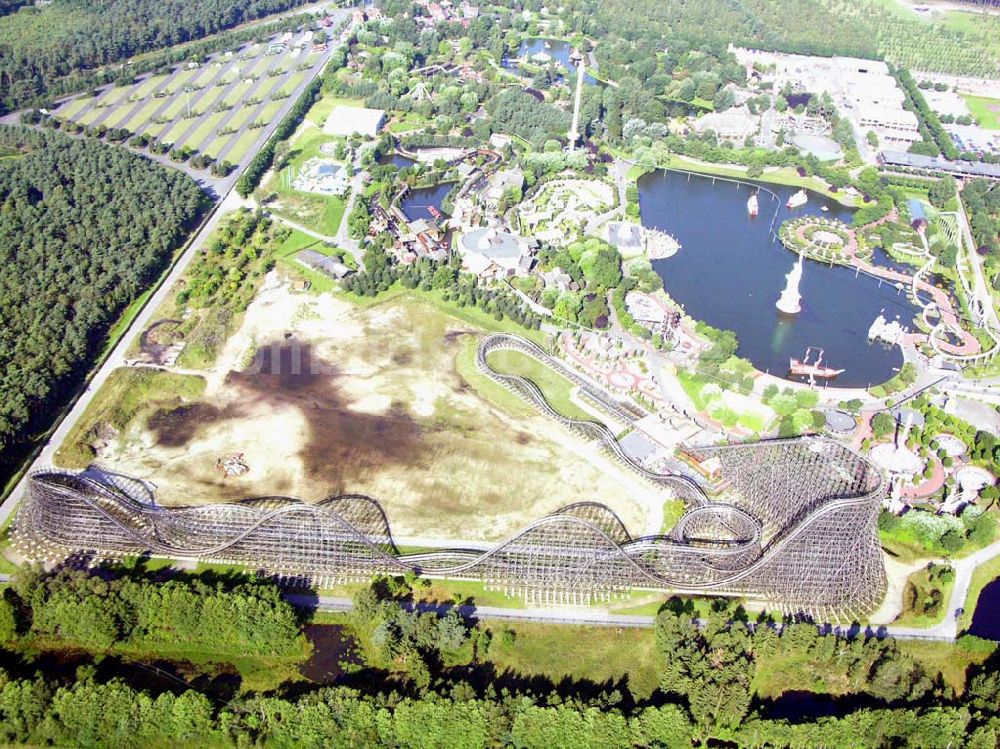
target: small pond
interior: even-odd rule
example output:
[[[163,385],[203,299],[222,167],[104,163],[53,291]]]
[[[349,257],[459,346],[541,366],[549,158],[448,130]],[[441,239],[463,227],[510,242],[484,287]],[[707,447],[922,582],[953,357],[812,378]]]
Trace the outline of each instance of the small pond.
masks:
[[[400,169],[411,167],[417,163],[415,160],[393,151],[392,153],[384,155],[379,161],[379,165],[387,165],[391,164]]]
[[[515,56],[518,59],[523,59],[533,64],[546,64],[537,59],[533,59],[536,55],[549,57],[568,71],[568,77],[571,83],[575,84],[577,72],[577,67],[570,58],[572,47],[568,42],[562,40],[541,38],[530,38],[522,41]],[[584,77],[584,83],[588,85],[601,85],[600,81],[589,74],[585,72]],[[508,69],[517,69],[517,62],[512,58],[508,58],[504,64]]]
[[[362,663],[356,654],[353,640],[344,634],[343,627],[336,625],[309,624],[304,629],[307,637],[313,645],[313,654],[300,668],[300,673],[311,681],[320,684],[332,684],[345,674],[343,666],[345,663],[358,664]]]
[[[400,203],[400,208],[412,222],[419,219],[436,220],[429,208],[432,207],[443,213],[442,204],[455,183],[443,183],[430,187],[423,187],[410,190]]]

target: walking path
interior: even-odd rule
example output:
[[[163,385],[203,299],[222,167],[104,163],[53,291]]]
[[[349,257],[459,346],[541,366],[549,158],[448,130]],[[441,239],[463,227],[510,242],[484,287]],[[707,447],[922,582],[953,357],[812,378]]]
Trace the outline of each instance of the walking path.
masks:
[[[353,256],[359,267],[363,269],[363,252],[358,243],[350,239],[342,240],[339,237],[339,231],[337,237],[322,234],[290,220],[283,216],[278,214],[269,212],[268,215],[273,219],[285,225],[302,233],[342,249],[346,250]],[[346,222],[346,215],[342,220],[342,224]]]
[[[620,614],[605,609],[594,607],[509,608],[468,604],[458,606],[459,613],[470,618],[509,621],[524,621],[553,624],[638,628],[649,628],[654,625],[656,616]],[[956,621],[952,619],[937,627],[926,629],[908,627],[886,626],[852,627],[829,625],[818,625],[825,631],[847,636],[863,633],[881,638],[887,636],[899,639],[951,641],[955,639]],[[348,612],[354,607],[350,598],[302,593],[288,593],[284,598],[294,605],[331,612]],[[454,607],[450,604],[416,603],[406,604],[408,608],[420,611],[444,611]]]

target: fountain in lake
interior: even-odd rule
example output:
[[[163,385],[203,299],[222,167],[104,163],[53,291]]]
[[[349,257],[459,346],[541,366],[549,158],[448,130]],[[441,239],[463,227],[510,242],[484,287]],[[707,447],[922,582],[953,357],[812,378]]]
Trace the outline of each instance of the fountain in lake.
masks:
[[[798,314],[801,310],[801,295],[799,291],[799,287],[803,271],[803,256],[800,252],[797,262],[786,276],[786,286],[775,305],[780,312],[789,315],[793,315]]]

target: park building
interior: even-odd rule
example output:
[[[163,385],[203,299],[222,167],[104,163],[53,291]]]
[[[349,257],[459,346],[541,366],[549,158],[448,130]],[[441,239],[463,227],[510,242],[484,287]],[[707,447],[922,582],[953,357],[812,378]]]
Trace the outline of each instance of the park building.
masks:
[[[462,259],[463,269],[474,274],[482,280],[498,280],[520,275],[527,275],[534,265],[536,250],[526,240],[511,233],[490,227],[483,227],[469,232],[462,236],[458,243]]]
[[[337,105],[328,117],[324,125],[324,134],[348,137],[355,134],[375,138],[385,122],[386,116],[384,110]]]
[[[740,63],[752,72],[754,63],[774,66],[774,72],[768,75],[776,92],[788,86],[795,91],[816,95],[829,94],[838,109],[850,119],[857,129],[863,132],[875,131],[880,143],[893,148],[905,148],[920,139],[918,119],[914,113],[904,109],[905,95],[885,63],[880,61],[846,57],[829,58],[787,54],[747,49],[731,46],[730,49]]]
[[[694,129],[700,134],[710,131],[714,132],[720,141],[743,145],[747,137],[755,134],[760,127],[760,116],[752,115],[746,107],[734,107],[722,112],[712,112],[699,117],[694,123]]]
[[[353,272],[351,268],[342,262],[336,257],[327,256],[315,250],[302,250],[296,256],[296,260],[306,267],[324,274],[336,280],[341,280]]]
[[[916,115],[908,110],[885,107],[872,107],[859,110],[857,118],[862,130],[871,130],[875,132],[879,143],[887,146],[907,148],[921,139],[919,131],[919,121]]]

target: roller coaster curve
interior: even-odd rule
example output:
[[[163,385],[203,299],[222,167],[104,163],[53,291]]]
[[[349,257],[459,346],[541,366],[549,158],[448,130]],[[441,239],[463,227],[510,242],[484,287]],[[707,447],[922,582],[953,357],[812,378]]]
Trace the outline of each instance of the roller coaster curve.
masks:
[[[306,577],[322,584],[411,570],[428,576],[478,580],[538,603],[584,603],[632,588],[745,596],[791,612],[804,612],[825,620],[856,620],[879,603],[886,584],[875,520],[885,485],[884,476],[854,452],[830,440],[811,438],[697,448],[701,453],[718,457],[736,492],[733,502],[710,502],[696,482],[682,475],[650,473],[630,460],[604,424],[568,419],[551,408],[540,389],[531,380],[494,372],[486,360],[490,351],[509,346],[546,361],[599,401],[610,399],[531,342],[512,336],[488,336],[480,345],[479,368],[570,428],[599,441],[621,461],[687,500],[690,508],[669,536],[633,538],[615,514],[601,503],[578,502],[531,523],[515,535],[485,551],[457,547],[402,555],[393,541],[388,519],[376,501],[357,495],[335,497],[313,505],[283,496],[179,508],[157,507],[141,483],[94,466],[81,473],[42,471],[31,476],[28,495],[18,512],[12,539],[27,558],[55,560],[77,552],[112,557],[142,553],[242,564],[283,575]],[[613,401],[601,407],[619,408],[636,418],[633,408]]]

